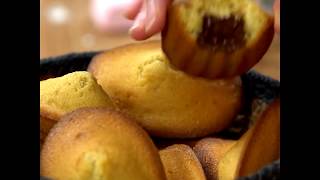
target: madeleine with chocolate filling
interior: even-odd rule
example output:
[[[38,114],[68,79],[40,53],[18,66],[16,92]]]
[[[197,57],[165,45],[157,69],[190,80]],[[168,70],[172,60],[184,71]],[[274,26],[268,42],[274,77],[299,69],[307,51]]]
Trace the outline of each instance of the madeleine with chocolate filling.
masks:
[[[259,7],[255,2],[248,0],[175,0],[169,8],[165,27],[162,33],[162,48],[172,63],[175,67],[192,75],[210,78],[221,78],[234,76],[243,74],[256,64],[266,52],[272,41],[274,33],[273,24],[273,18]]]

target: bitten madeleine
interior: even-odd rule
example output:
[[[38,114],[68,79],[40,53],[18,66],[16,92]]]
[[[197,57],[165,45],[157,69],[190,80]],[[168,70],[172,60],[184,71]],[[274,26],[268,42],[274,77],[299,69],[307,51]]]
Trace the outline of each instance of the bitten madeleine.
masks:
[[[40,140],[44,141],[47,134],[51,128],[63,115],[79,108],[88,107],[107,107],[112,108],[113,104],[107,95],[97,83],[93,77],[89,72],[81,71],[65,74],[64,76],[40,81],[40,130],[41,134]]]
[[[241,79],[238,77],[228,79],[214,80],[193,77],[173,68],[162,51],[161,46],[159,41],[154,41],[128,45],[116,48],[103,53],[95,57],[91,63],[88,69],[94,76],[115,105],[121,111],[133,117],[153,136],[186,138],[197,137],[220,131],[229,126],[232,121],[239,111],[241,106],[242,90]]]
[[[216,138],[204,138],[196,143],[196,144],[193,148],[193,149],[203,168],[206,176],[207,180],[218,180],[218,164],[220,160],[229,149],[234,145],[236,141],[235,140],[231,140]]]
[[[175,0],[168,9],[166,24],[162,32],[162,48],[172,64],[177,68],[182,70],[192,75],[210,78],[219,78],[235,76],[243,74],[256,64],[261,59],[268,49],[273,39],[274,34],[273,21],[273,17],[262,10],[256,2],[249,0]]]
[[[189,146],[182,144],[176,144],[159,151],[162,162],[166,173],[167,179],[168,180],[206,180],[205,175],[202,168],[200,163],[193,151]]]
[[[40,159],[40,170],[41,176],[49,177],[55,180],[87,180],[91,179],[108,180],[165,180],[165,174],[158,151],[150,138],[146,132],[132,120],[117,112],[102,108],[83,108],[74,111],[61,119],[50,132],[43,146]]]

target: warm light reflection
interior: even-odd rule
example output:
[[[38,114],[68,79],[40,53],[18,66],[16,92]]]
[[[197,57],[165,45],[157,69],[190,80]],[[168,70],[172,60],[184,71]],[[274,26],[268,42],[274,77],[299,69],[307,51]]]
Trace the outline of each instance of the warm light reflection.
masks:
[[[47,13],[47,18],[50,23],[57,24],[63,24],[67,22],[69,18],[70,13],[68,9],[64,6],[59,4],[55,5],[53,5],[48,8]]]

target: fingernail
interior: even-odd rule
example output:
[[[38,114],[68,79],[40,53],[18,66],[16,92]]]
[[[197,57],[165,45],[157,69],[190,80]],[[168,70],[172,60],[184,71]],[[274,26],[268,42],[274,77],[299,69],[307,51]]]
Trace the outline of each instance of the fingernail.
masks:
[[[133,33],[131,32],[133,31],[138,28],[139,28],[140,24],[140,21],[138,20],[137,19],[129,30],[129,34]]]
[[[134,21],[133,25],[132,26],[129,30],[129,34],[131,34],[131,32],[138,28],[140,28],[140,27],[146,16],[145,14],[147,13],[143,10],[137,15],[137,16],[135,20]]]

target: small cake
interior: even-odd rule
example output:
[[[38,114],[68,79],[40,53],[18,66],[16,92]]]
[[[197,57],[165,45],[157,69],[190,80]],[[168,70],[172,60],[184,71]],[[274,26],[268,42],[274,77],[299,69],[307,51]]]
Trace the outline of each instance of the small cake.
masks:
[[[162,48],[172,64],[177,68],[186,72],[192,75],[210,78],[221,78],[235,76],[243,74],[256,64],[261,59],[268,49],[273,39],[274,34],[273,21],[273,17],[268,14],[260,8],[258,4],[251,0],[174,0],[168,10],[166,24],[162,32]]]
[[[216,138],[204,138],[196,143],[196,144],[193,148],[193,149],[203,168],[206,176],[207,180],[218,180],[218,164],[220,160],[229,149],[234,145],[236,141],[235,140],[231,140]]]
[[[165,172],[157,149],[146,132],[131,119],[118,112],[102,108],[81,108],[66,115],[56,124],[50,132],[43,146],[40,158],[40,175],[46,177],[56,180],[92,180],[97,179],[106,180],[110,179],[119,180],[166,180]]]
[[[267,108],[263,113],[254,126],[254,130],[242,158],[241,163],[239,170],[239,176],[247,176],[257,171],[263,167],[276,160],[280,158],[280,99],[275,99]]]
[[[186,145],[180,144],[176,144],[159,151],[160,156],[166,173],[167,180],[206,180],[206,178],[200,163],[196,156],[190,147]]]
[[[239,177],[248,176],[262,168],[272,162],[280,158],[280,100],[276,99],[272,104],[270,104],[260,117],[254,123],[249,129],[224,155],[220,160],[218,166],[218,180],[233,180]]]
[[[40,150],[42,146],[45,141],[45,139],[50,130],[55,124],[58,121],[54,120],[40,116]]]
[[[240,110],[242,101],[242,86],[240,77],[235,77],[227,79],[211,80],[191,76],[181,71],[174,69],[170,64],[163,52],[159,41],[154,41],[128,45],[116,48],[100,54],[94,58],[89,66],[88,71],[93,74],[99,84],[109,96],[117,108],[122,112],[132,117],[152,135],[157,137],[180,138],[189,138],[205,136],[211,133],[218,132],[228,127]]]
[[[40,82],[40,141],[44,141],[47,134],[51,128],[63,115],[79,108],[88,107],[107,107],[112,108],[113,104],[107,95],[97,83],[93,77],[89,72],[81,71],[77,72],[70,73],[61,77],[53,78],[41,81]]]

